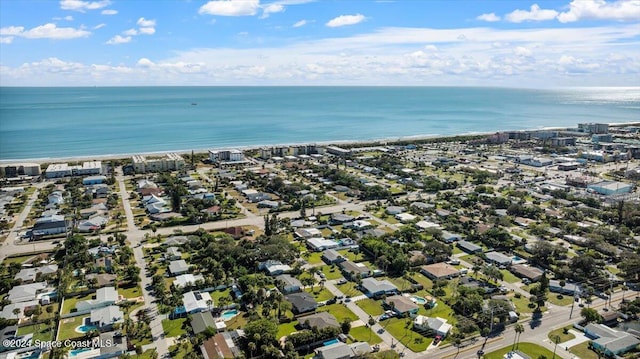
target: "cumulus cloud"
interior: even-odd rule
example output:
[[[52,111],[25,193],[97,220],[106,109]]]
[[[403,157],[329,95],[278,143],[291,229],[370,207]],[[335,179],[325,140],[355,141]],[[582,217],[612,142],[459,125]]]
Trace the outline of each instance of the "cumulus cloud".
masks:
[[[133,28],[124,31],[123,34],[127,36],[134,36],[138,34],[138,30],[137,30]]]
[[[266,5],[263,8],[263,13],[260,18],[266,18],[270,16],[271,14],[276,13],[282,12],[286,9],[285,8],[282,4],[276,3],[274,3]]]
[[[517,23],[528,21],[542,21],[553,20],[558,16],[558,12],[554,10],[550,9],[541,9],[538,4],[533,4],[529,11],[525,10],[516,10],[506,15],[505,14],[505,19],[510,22]]]
[[[113,9],[105,9],[107,10],[102,10],[101,13],[103,15],[114,15],[118,14],[118,11]]]
[[[494,13],[493,12],[491,13],[487,13],[479,15],[476,19],[479,20],[489,22],[496,22],[501,20],[500,16],[498,16]]]
[[[522,46],[519,46],[514,49],[514,54],[521,57],[528,57],[532,55],[532,51],[531,50],[527,48]]]
[[[214,0],[206,3],[199,8],[199,13],[204,14],[220,16],[251,16],[256,14],[260,6],[259,4],[259,0]]]
[[[129,43],[132,39],[132,37],[130,36],[125,36],[125,37],[118,35],[116,35],[110,39],[105,43],[111,45],[116,45],[120,44]]]
[[[10,36],[6,37],[0,37],[0,44],[11,44],[13,41],[14,37]]]
[[[16,36],[31,39],[51,39],[62,40],[88,37],[91,33],[85,30],[68,27],[57,27],[57,25],[52,23],[47,23],[47,24],[35,27],[28,30],[21,26],[11,26],[0,29],[0,35],[5,35]]]
[[[307,24],[307,21],[305,20],[301,20],[293,24],[293,27],[296,28],[301,27]]]
[[[156,32],[154,27],[143,27],[139,29],[139,34],[152,35]]]
[[[572,22],[583,20],[604,20],[627,21],[636,21],[640,19],[640,1],[636,0],[623,0],[613,1],[608,3],[604,0],[573,0],[569,5],[569,10],[561,13],[557,16],[558,20],[563,23]]]
[[[335,18],[327,22],[326,25],[328,27],[339,27],[357,24],[365,20],[365,16],[361,14],[356,14],[354,15],[342,15]]]
[[[146,19],[143,17],[142,17],[137,20],[137,25],[138,25],[142,27],[154,27],[156,24],[156,20]]]
[[[94,1],[72,0],[61,0],[60,5],[62,10],[69,10],[83,12],[87,10],[94,10],[103,8],[111,4],[110,0]]]

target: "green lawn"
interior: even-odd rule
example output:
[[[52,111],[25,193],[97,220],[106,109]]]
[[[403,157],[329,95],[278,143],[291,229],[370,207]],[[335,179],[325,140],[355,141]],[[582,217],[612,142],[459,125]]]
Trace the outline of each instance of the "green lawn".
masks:
[[[341,255],[349,260],[354,262],[358,262],[362,261],[366,259],[365,255],[361,252],[355,253],[350,250],[342,250],[338,251]]]
[[[564,330],[565,328],[570,329],[574,328],[571,325],[563,328],[559,328],[550,332],[549,331],[548,338],[553,341],[553,337],[558,336],[560,337],[560,341],[561,343],[575,338],[575,336],[574,335],[570,333],[564,334]]]
[[[340,285],[335,286],[341,291],[341,292],[347,296],[358,296],[364,294],[356,288],[357,284],[353,282],[347,282],[347,283]]]
[[[220,299],[225,297],[231,300],[230,294],[232,289],[228,288],[227,289],[220,291],[216,291],[210,292],[210,295],[213,301],[215,306],[219,305],[220,301]]]
[[[94,294],[88,294],[90,295],[82,296],[77,296],[69,297],[64,299],[63,306],[61,314],[66,314],[71,313],[71,310],[75,308],[77,302],[80,301],[89,300],[93,298]]]
[[[182,328],[184,324],[187,320],[187,318],[181,318],[173,320],[167,319],[162,320],[162,326],[166,337],[178,337],[186,333],[186,330]]]
[[[522,352],[532,358],[537,358],[543,355],[548,358],[552,358],[554,353],[547,349],[536,344],[530,343],[518,343],[518,350]],[[512,344],[496,351],[489,353],[484,356],[485,359],[502,359],[504,355],[512,350]],[[580,358],[584,359],[586,357],[580,356]]]
[[[355,341],[359,341],[366,342],[370,344],[377,344],[382,342],[382,339],[376,334],[368,327],[364,326],[359,327],[351,328],[349,335],[353,337]]]
[[[303,254],[303,258],[310,264],[314,264],[323,263],[322,256],[322,252],[307,252],[309,253],[309,257],[307,259],[305,254]]]
[[[127,288],[123,288],[123,287],[118,288],[118,293],[126,298],[136,298],[142,296],[142,293],[140,285],[135,285],[137,286],[132,286]]]
[[[34,255],[25,255],[27,256],[8,257],[2,262],[8,265],[12,263],[22,263],[28,259],[34,257]]]
[[[527,296],[521,296],[519,299],[514,296],[510,298],[512,302],[515,306],[516,307],[516,311],[520,313],[532,313],[535,308],[530,308],[529,306],[530,302]]]
[[[317,285],[313,287],[313,292],[311,288],[306,288],[305,291],[313,295],[314,299],[319,302],[327,301],[328,300],[333,298],[334,296],[328,289],[324,288],[322,288],[318,285]]]
[[[415,352],[425,351],[432,341],[433,339],[429,337],[425,337],[418,333],[412,330],[412,322],[411,318],[390,318],[382,325],[390,334],[411,350]]]
[[[328,305],[320,307],[317,310],[318,312],[322,312],[326,311],[335,316],[338,322],[340,323],[347,319],[351,322],[357,320],[358,318],[354,313],[343,304],[331,304],[333,305]]]
[[[156,349],[149,349],[145,351],[140,355],[136,355],[135,359],[151,359],[153,356],[152,352],[157,352]]]
[[[73,318],[61,319],[60,323],[58,336],[57,340],[62,340],[80,337],[84,335],[83,333],[78,333],[75,329],[79,326],[83,324],[83,319],[89,315],[81,315]]]
[[[382,279],[387,279],[392,283],[401,291],[405,290],[410,289],[413,283],[407,280],[402,277],[397,277],[393,278],[389,277],[381,278]]]
[[[39,328],[36,328],[36,325],[31,325],[20,327],[18,328],[17,335],[20,336],[31,333],[33,333],[33,340],[48,341],[52,341],[54,333],[52,327],[48,327],[44,324],[39,324]]]
[[[185,341],[180,344],[176,344],[176,345],[170,347],[169,350],[171,358],[176,359],[181,359],[185,358],[188,354],[194,351],[193,345],[188,341]]]
[[[368,298],[366,299],[360,300],[356,302],[356,305],[362,309],[367,313],[373,316],[377,316],[383,314],[384,310],[381,304],[383,300],[375,300]]]
[[[420,306],[418,313],[419,314],[430,317],[439,317],[447,320],[449,324],[455,325],[456,321],[454,317],[454,313],[452,309],[440,299],[437,299],[436,306],[430,309],[425,308],[424,306]]]
[[[503,280],[509,283],[516,283],[520,281],[521,281],[521,279],[517,277],[509,271],[505,269],[500,270],[500,271],[503,275]]]
[[[279,339],[283,337],[283,336],[287,336],[296,331],[298,330],[294,327],[298,324],[298,321],[293,321],[289,323],[283,323],[278,325],[278,330],[276,338]]]
[[[582,359],[599,359],[598,355],[594,351],[590,350],[588,346],[589,342],[585,342],[578,345],[571,347],[569,351],[573,354],[577,356]]]
[[[331,280],[343,278],[343,276],[340,270],[337,266],[332,267],[328,265],[324,265],[320,267],[320,268],[322,272],[327,277],[324,279]]]
[[[422,274],[420,273],[415,273],[410,277],[413,279],[418,283],[423,285],[424,289],[428,290],[432,289],[433,285],[433,282],[428,278]]]
[[[573,296],[564,295],[560,295],[553,293],[549,293],[548,297],[547,299],[549,303],[559,306],[564,306],[571,305],[574,300]]]

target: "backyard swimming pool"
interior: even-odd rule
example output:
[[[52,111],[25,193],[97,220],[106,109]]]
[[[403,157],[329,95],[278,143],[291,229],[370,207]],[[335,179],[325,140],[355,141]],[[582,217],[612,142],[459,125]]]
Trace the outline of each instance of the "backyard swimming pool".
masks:
[[[238,310],[236,309],[232,309],[234,310],[228,310],[224,312],[223,312],[221,316],[224,321],[226,321],[230,320],[237,315],[238,315]]]

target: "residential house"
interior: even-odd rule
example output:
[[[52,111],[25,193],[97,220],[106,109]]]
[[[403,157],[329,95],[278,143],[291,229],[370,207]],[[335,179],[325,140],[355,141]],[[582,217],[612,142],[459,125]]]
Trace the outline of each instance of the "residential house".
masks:
[[[8,295],[4,298],[9,300],[9,302],[14,303],[24,302],[36,300],[38,295],[43,292],[47,289],[47,282],[38,282],[34,283],[16,286],[9,290]]]
[[[91,232],[96,231],[102,228],[107,224],[109,220],[107,217],[100,215],[96,215],[88,219],[78,222],[77,226],[78,232]]]
[[[13,279],[20,280],[22,284],[33,283],[39,276],[44,277],[56,274],[58,268],[57,264],[44,265],[46,266],[27,268],[21,269],[16,275]]]
[[[6,319],[15,319],[22,320],[25,316],[25,311],[29,310],[36,309],[40,304],[38,300],[31,300],[27,301],[12,303],[5,305],[0,312],[0,317]],[[16,315],[13,311],[17,309],[20,311]]]
[[[315,251],[324,251],[324,250],[337,248],[340,246],[339,243],[333,240],[322,238],[310,238],[306,240],[307,246],[311,249]]]
[[[591,323],[584,328],[585,335],[593,340],[591,343],[594,348],[604,351],[605,356],[616,356],[627,352],[637,347],[640,343],[640,341],[636,337],[629,333],[615,330],[604,325]]]
[[[110,286],[114,284],[117,277],[115,274],[103,273],[91,273],[86,275],[86,279],[90,281],[95,279],[95,285],[100,288],[106,286]]]
[[[62,205],[64,203],[64,199],[63,195],[61,191],[54,191],[47,197],[49,205],[50,204],[52,204],[58,206]]]
[[[285,296],[285,299],[291,303],[293,307],[293,312],[297,314],[306,313],[306,312],[315,311],[318,305],[316,301],[313,296],[306,292],[301,292],[299,293],[293,293]]]
[[[446,243],[452,243],[456,241],[458,241],[462,239],[462,237],[460,234],[448,232],[449,231],[442,231],[442,240]]]
[[[186,314],[191,314],[206,311],[213,307],[214,304],[209,292],[191,291],[183,294],[183,303],[185,310]]]
[[[428,265],[422,266],[420,272],[429,278],[433,280],[446,279],[450,279],[459,276],[459,270],[447,263],[442,262]]]
[[[406,211],[406,209],[405,207],[397,206],[388,206],[385,210],[385,211],[387,214],[395,216],[402,213]]]
[[[179,260],[175,260],[170,262],[168,268],[171,275],[175,276],[186,273],[189,271],[189,267],[190,267],[186,262],[186,261],[181,259]]]
[[[114,287],[105,287],[96,290],[96,297],[97,298],[83,301],[76,302],[76,309],[79,311],[85,311],[114,305],[119,299],[119,295],[117,291]]]
[[[91,324],[96,326],[98,330],[103,331],[107,331],[112,329],[114,324],[124,322],[124,317],[123,313],[118,306],[112,305],[108,306],[94,309],[91,310],[90,319]]]
[[[564,286],[561,286],[561,281],[552,279],[553,280],[549,280],[549,290],[552,292],[564,294],[569,295],[578,295],[582,290],[579,284],[567,282],[564,283]]]
[[[207,311],[205,312],[201,312],[193,314],[192,317],[191,324],[194,334],[198,334],[205,331],[210,328],[216,330],[217,330],[216,321],[211,313]]]
[[[68,228],[67,223],[63,215],[51,215],[53,216],[44,217],[37,219],[36,222],[32,228],[32,237],[38,237],[48,235],[52,235],[66,233]]]
[[[400,221],[402,223],[408,223],[414,221],[417,217],[411,214],[407,213],[399,213],[394,216],[396,220]]]
[[[281,274],[290,272],[293,269],[288,265],[283,264],[279,261],[273,260],[269,260],[259,264],[258,269],[266,271],[270,276],[276,276]]]
[[[323,251],[322,258],[327,264],[333,264],[340,263],[346,260],[338,251],[332,249],[328,249],[328,250]]]
[[[489,263],[493,263],[498,265],[505,266],[510,265],[512,262],[512,258],[503,254],[498,252],[493,251],[491,252],[485,253],[486,258]]]
[[[541,269],[523,264],[515,264],[510,266],[510,271],[517,276],[521,278],[525,278],[531,281],[531,282],[535,282],[539,280],[542,276],[544,272]]]
[[[362,281],[360,286],[364,294],[369,297],[374,298],[379,297],[383,295],[388,295],[395,294],[399,292],[397,287],[388,280],[378,280],[374,278],[364,278]]]
[[[98,175],[94,176],[90,176],[86,177],[82,180],[83,185],[87,186],[91,185],[100,184],[106,183],[107,179],[107,177],[102,175]]]
[[[363,357],[372,351],[368,343],[362,342],[357,342],[350,344],[346,344],[342,342],[337,343],[324,346],[315,349],[317,359],[346,359]]]
[[[389,308],[393,311],[400,316],[415,316],[418,312],[419,306],[415,303],[408,297],[401,295],[393,295],[385,298],[383,302],[385,307]]]
[[[461,240],[456,243],[459,248],[468,253],[473,254],[477,253],[482,252],[482,247],[475,244],[471,242],[469,242],[465,240]]]
[[[330,224],[335,225],[341,224],[349,222],[353,222],[355,218],[353,216],[345,214],[339,213],[335,213],[331,215]]]
[[[103,256],[105,257],[100,257],[95,260],[94,270],[98,272],[103,270],[109,273],[112,271],[113,267],[113,260],[111,256]]]
[[[181,274],[183,275],[178,275],[173,283],[173,285],[177,288],[183,288],[196,285],[197,281],[204,281],[204,277],[201,275],[185,274]]]
[[[165,259],[171,261],[178,260],[182,259],[182,254],[180,250],[180,248],[171,246],[173,247],[168,247],[166,250]]]
[[[188,237],[186,236],[174,236],[167,238],[164,242],[165,245],[170,246],[176,246],[183,245],[189,241]]]
[[[313,328],[322,329],[332,327],[336,328],[340,327],[340,325],[335,317],[331,314],[327,312],[320,312],[311,315],[297,318],[299,323],[301,327],[309,329]]]
[[[228,359],[245,357],[240,345],[240,339],[244,337],[244,331],[240,330],[236,330],[234,331],[226,331],[218,334],[208,339],[200,346],[200,350],[204,358],[205,359]]]
[[[303,285],[298,279],[287,274],[281,274],[275,278],[277,283],[278,283],[278,287],[282,293],[287,294],[301,291]]]
[[[453,326],[446,321],[448,320],[438,317],[428,317],[421,315],[419,315],[414,318],[413,325],[414,329],[418,331],[424,331],[431,332],[435,334],[435,336],[439,336],[442,338],[446,337]]]
[[[438,224],[430,221],[424,220],[422,220],[415,223],[416,228],[423,231],[425,230],[434,228],[435,229],[439,229],[442,227]]]
[[[341,269],[344,276],[352,280],[354,280],[358,275],[362,278],[366,278],[372,275],[372,271],[365,264],[361,263],[355,263],[349,260],[347,260],[338,264]]]

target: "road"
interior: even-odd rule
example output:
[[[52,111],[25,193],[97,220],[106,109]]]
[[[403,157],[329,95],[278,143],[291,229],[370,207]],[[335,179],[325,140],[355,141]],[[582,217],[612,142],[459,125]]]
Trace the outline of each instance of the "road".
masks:
[[[19,240],[19,233],[23,230],[23,226],[34,204],[38,197],[40,190],[48,184],[47,182],[39,182],[33,185],[36,189],[28,199],[28,201],[24,209],[18,216],[4,243],[2,244],[0,252],[0,261],[4,260],[7,257],[26,252],[32,252],[36,250],[41,250],[42,248],[39,243],[29,242],[22,244]],[[50,246],[46,246],[47,249],[52,249],[56,246],[49,242]]]

